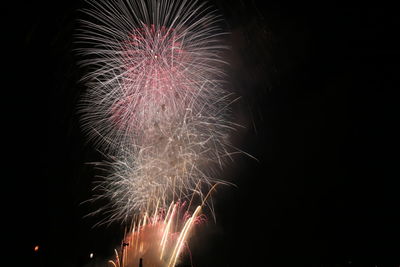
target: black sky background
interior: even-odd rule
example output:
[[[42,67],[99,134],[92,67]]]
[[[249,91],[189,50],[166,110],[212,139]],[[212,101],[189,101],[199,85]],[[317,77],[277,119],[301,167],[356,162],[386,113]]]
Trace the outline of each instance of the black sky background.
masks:
[[[239,156],[226,173],[238,187],[222,187],[215,196],[217,224],[211,220],[192,239],[193,266],[328,266],[322,264],[338,264],[344,266],[398,266],[400,262],[400,236],[398,152],[395,148],[397,117],[399,58],[399,17],[394,6],[386,6],[383,2],[367,5],[341,5],[334,3],[293,3],[289,1],[217,1],[212,2],[224,17],[232,34],[228,41],[233,48],[229,57],[232,90],[242,96],[236,116],[247,128],[236,137],[238,146],[259,160]],[[84,72],[77,67],[73,39],[79,9],[85,4],[80,1],[59,1],[35,3],[26,1],[8,5],[3,9],[4,67],[3,92],[12,93],[3,96],[3,132],[9,135],[2,140],[7,150],[4,176],[3,201],[4,220],[12,226],[3,228],[11,235],[9,260],[13,262],[10,266],[84,266],[90,264],[89,253],[103,259],[109,259],[122,236],[123,226],[93,227],[97,218],[82,218],[96,207],[81,203],[89,198],[96,171],[87,162],[103,160],[80,130],[76,105],[84,86],[78,81]],[[37,254],[32,251],[37,244],[41,247]]]

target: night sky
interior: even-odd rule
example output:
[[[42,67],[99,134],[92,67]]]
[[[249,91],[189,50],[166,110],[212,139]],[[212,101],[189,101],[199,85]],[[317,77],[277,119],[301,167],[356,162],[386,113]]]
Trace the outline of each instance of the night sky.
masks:
[[[222,175],[237,186],[219,188],[214,197],[217,223],[210,219],[197,229],[191,243],[193,266],[345,266],[400,266],[400,176],[398,170],[398,152],[395,147],[398,99],[394,96],[398,88],[400,56],[399,35],[400,17],[394,6],[386,6],[381,2],[369,5],[347,5],[287,1],[211,0],[225,20],[224,27],[232,33],[226,42],[232,47],[226,59],[231,63],[228,82],[231,90],[243,98],[232,106],[238,122],[245,126],[233,138],[235,145],[255,157],[237,156]],[[112,258],[113,248],[120,244],[124,227],[117,224],[92,228],[99,218],[84,216],[97,208],[99,204],[82,203],[90,197],[96,171],[89,163],[104,159],[81,131],[76,106],[85,87],[79,80],[85,72],[77,66],[74,37],[77,27],[78,9],[84,6],[83,0],[42,2],[36,1],[17,2],[2,9],[3,80],[3,126],[6,163],[3,169],[3,220],[7,223],[3,230],[11,235],[10,243],[5,241],[11,252],[2,257],[13,263],[8,266],[95,266],[94,262]],[[40,245],[39,252],[34,252],[34,245]],[[96,258],[90,261],[89,254],[93,252]]]

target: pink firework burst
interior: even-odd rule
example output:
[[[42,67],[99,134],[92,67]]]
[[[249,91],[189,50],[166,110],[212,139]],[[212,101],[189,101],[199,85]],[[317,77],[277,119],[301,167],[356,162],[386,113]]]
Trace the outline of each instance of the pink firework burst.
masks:
[[[83,126],[97,142],[99,146],[112,152],[119,151],[121,146],[125,147],[134,144],[142,145],[140,138],[147,130],[156,128],[160,122],[183,119],[188,109],[193,116],[215,117],[219,122],[225,117],[227,95],[221,85],[224,75],[222,66],[226,63],[221,59],[221,53],[227,48],[220,44],[221,37],[224,33],[218,28],[218,17],[203,4],[194,1],[176,0],[146,1],[142,0],[136,1],[122,0],[118,1],[89,1],[91,9],[84,11],[92,20],[82,21],[82,32],[78,36],[83,48],[78,51],[86,58],[80,62],[90,70],[84,79],[89,87],[81,106]]]
[[[158,28],[153,24],[139,29],[135,29],[126,42],[122,60],[124,63],[124,78],[121,85],[122,97],[110,107],[111,118],[115,125],[123,130],[128,128],[132,125],[137,130],[143,129],[145,123],[154,119],[154,112],[172,115],[178,113],[182,113],[196,93],[195,90],[198,89],[193,80],[193,76],[190,72],[190,53],[185,52],[180,35],[174,30],[163,26]],[[151,110],[155,107],[158,111]]]

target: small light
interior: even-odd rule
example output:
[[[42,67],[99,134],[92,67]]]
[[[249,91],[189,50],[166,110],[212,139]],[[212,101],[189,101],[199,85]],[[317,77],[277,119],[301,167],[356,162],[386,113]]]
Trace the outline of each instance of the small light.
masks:
[[[92,259],[94,255],[93,253],[90,253],[89,257]]]
[[[34,251],[37,252],[39,251],[39,246],[37,245],[34,247]]]

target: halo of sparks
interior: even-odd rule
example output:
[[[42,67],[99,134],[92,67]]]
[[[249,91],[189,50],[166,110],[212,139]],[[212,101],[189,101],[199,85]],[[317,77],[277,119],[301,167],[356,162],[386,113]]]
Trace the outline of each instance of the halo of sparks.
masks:
[[[117,259],[108,263],[120,267],[139,262],[140,257],[147,260],[146,266],[175,266],[183,247],[207,197],[204,193],[219,183],[226,183],[215,178],[216,172],[232,154],[228,136],[237,125],[229,120],[229,103],[231,95],[223,89],[225,63],[222,59],[222,53],[227,48],[220,43],[224,33],[218,27],[219,17],[202,2],[182,0],[123,0],[101,1],[87,0],[90,8],[83,10],[88,18],[82,21],[82,27],[78,37],[81,47],[78,51],[84,58],[80,64],[89,70],[84,79],[88,89],[82,100],[80,108],[83,127],[100,150],[112,159],[108,164],[111,171],[96,188],[102,193],[97,198],[107,198],[111,203],[96,212],[109,215],[103,222],[124,221],[134,220],[131,231],[125,237],[130,246],[115,255]],[[192,214],[179,217],[177,213],[179,203],[188,200],[192,201],[195,195],[203,202]],[[167,210],[165,217],[159,212]]]

